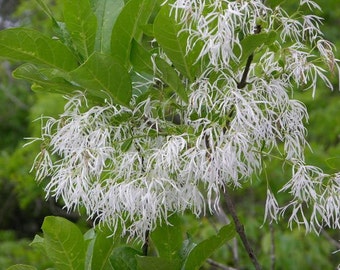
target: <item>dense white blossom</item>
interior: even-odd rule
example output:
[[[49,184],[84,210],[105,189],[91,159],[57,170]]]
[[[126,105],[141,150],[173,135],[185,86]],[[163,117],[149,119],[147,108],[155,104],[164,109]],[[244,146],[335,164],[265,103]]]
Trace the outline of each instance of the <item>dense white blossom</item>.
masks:
[[[168,215],[189,209],[197,215],[216,210],[219,204],[220,193],[228,185],[239,187],[253,175],[261,172],[263,165],[262,158],[278,152],[283,160],[292,166],[292,177],[280,192],[290,192],[293,201],[281,207],[268,187],[265,215],[265,219],[277,221],[280,214],[290,213],[290,223],[304,224],[308,230],[318,230],[323,226],[340,227],[339,217],[340,201],[340,175],[327,175],[317,168],[305,164],[304,155],[306,130],[304,124],[309,119],[305,106],[293,97],[293,91],[298,87],[316,90],[316,82],[320,79],[331,89],[332,85],[326,74],[328,68],[333,72],[339,68],[333,53],[333,45],[324,39],[319,29],[321,19],[313,15],[295,17],[288,14],[279,6],[271,9],[260,0],[199,0],[177,0],[171,6],[171,13],[183,27],[181,31],[188,33],[187,51],[193,50],[197,44],[204,44],[196,60],[209,59],[206,70],[187,86],[189,100],[187,104],[179,99],[174,100],[177,106],[171,108],[172,101],[133,97],[129,108],[109,101],[100,106],[91,106],[87,103],[86,94],[80,93],[69,96],[65,111],[60,117],[47,119],[42,134],[42,150],[35,160],[37,180],[49,179],[46,188],[47,194],[62,198],[68,210],[83,206],[90,217],[109,224],[115,229],[119,226],[123,228],[123,233],[142,238],[145,231],[154,229],[158,223],[167,222]],[[257,50],[257,59],[245,67],[242,44],[243,37],[275,31],[277,35],[272,48],[261,46]],[[143,79],[133,85],[136,91],[161,81],[161,78],[148,79],[138,74]],[[299,5],[305,5],[312,9],[320,9],[314,1],[301,0]],[[240,85],[246,67],[250,69],[244,85]],[[313,210],[308,218],[304,211],[307,205]],[[158,67],[154,64],[155,74]]]

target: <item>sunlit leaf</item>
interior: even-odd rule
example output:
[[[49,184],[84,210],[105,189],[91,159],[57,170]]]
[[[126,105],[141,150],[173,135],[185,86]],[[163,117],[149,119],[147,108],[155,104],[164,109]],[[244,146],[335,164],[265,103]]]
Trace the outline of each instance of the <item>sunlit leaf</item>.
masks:
[[[74,91],[79,90],[79,87],[74,86],[67,80],[68,74],[52,68],[39,68],[32,64],[23,64],[13,71],[13,77],[20,79],[24,79],[34,83],[33,90],[37,91],[64,94],[70,93]]]
[[[30,246],[31,246],[39,250],[40,252],[45,253],[45,251],[44,244],[45,246],[44,238],[38,235],[35,235],[34,239],[33,240],[30,244]]]
[[[108,94],[112,97],[114,102],[120,103],[126,105],[129,103],[132,95],[131,79],[127,71],[123,66],[108,55],[97,53],[93,53],[86,62],[77,69],[71,72],[70,75],[73,81],[77,83],[83,88],[87,90],[90,95],[92,95],[104,98],[108,98]]]
[[[45,13],[48,16],[53,20],[54,20],[54,16],[53,16],[52,12],[46,3],[47,2],[45,2],[42,0],[36,0],[36,1],[40,7]]]
[[[182,31],[180,34],[181,26],[175,21],[176,20],[169,15],[170,11],[170,7],[166,5],[162,7],[155,19],[154,26],[154,34],[157,41],[170,59],[175,67],[184,75],[192,81],[193,81],[198,72],[198,63],[195,64],[199,53],[197,46],[192,50],[187,53],[186,51],[188,34]]]
[[[181,249],[183,238],[181,226],[181,218],[177,215],[173,215],[168,220],[170,224],[166,225],[166,224],[159,226],[152,232],[151,237],[160,257],[171,259],[179,258],[179,250]]]
[[[97,26],[97,20],[92,10],[90,5],[89,0],[63,0],[64,6],[63,12],[64,18],[65,23],[72,40],[73,44],[78,52],[86,59],[93,52],[96,34]]]
[[[182,270],[190,269],[191,270],[199,269],[208,258],[219,248],[228,241],[232,239],[235,235],[235,230],[234,225],[230,224],[221,228],[216,235],[204,240],[195,246],[190,252],[183,265]]]
[[[113,29],[111,39],[111,53],[114,58],[119,60],[125,67],[129,66],[131,43],[134,37],[138,41],[142,38],[142,26],[147,24],[148,20],[152,13],[154,7],[157,1],[143,0],[130,0],[124,7],[118,17]]]
[[[83,235],[84,239],[86,253],[85,258],[85,269],[91,269],[91,266],[93,257],[94,249],[94,245],[96,238],[96,236],[94,228],[91,228]]]
[[[84,270],[85,255],[85,251],[83,235],[76,225],[69,221],[60,217],[56,217],[50,216],[45,218],[42,228],[44,235],[44,239],[45,249],[50,259],[53,263],[56,269],[61,270]]]
[[[46,36],[35,30],[22,28],[13,28],[0,31],[0,57],[11,60],[18,61],[25,61],[69,71],[77,67],[77,60],[68,48],[57,40],[54,40]]]
[[[110,54],[111,46],[111,36],[113,27],[119,14],[124,6],[124,0],[92,0],[92,7],[94,11],[97,18],[97,30],[95,42],[95,50],[103,53]]]
[[[105,270],[112,270],[114,269],[110,261],[110,257],[112,253],[114,248],[120,240],[116,239],[120,236],[120,233],[116,233],[116,234],[112,236],[112,231],[107,228],[108,227],[101,226],[100,228],[96,228],[96,237],[94,245],[94,249],[92,261],[92,269]]]
[[[156,75],[160,77],[174,92],[176,92],[183,101],[188,102],[188,95],[182,81],[179,77],[178,74],[169,64],[159,57],[156,56],[154,59],[156,66]],[[141,72],[143,71],[152,74],[154,69],[152,61],[152,55],[139,44],[136,41],[132,42],[131,57],[131,64],[137,71]]]
[[[257,34],[254,34],[246,36],[241,42],[242,50],[242,55],[241,62],[248,58],[255,50],[257,48],[266,43],[268,43],[267,46],[273,39],[273,35],[277,36],[276,35],[275,33],[261,33]],[[271,38],[270,39],[270,40],[267,39]]]

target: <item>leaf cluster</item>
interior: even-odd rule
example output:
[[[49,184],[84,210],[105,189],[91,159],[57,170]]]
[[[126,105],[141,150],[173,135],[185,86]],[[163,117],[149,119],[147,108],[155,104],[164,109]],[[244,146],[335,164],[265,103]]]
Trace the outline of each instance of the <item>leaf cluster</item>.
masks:
[[[61,217],[46,217],[42,226],[43,233],[43,237],[37,235],[31,245],[36,248],[49,259],[53,269],[60,270],[92,269],[101,270],[120,270],[167,269],[172,270],[199,269],[210,256],[224,244],[235,236],[235,231],[233,225],[226,225],[219,230],[216,235],[211,236],[198,244],[189,236],[183,242],[181,228],[181,219],[175,215],[170,219],[171,224],[160,226],[151,234],[151,238],[154,248],[155,256],[142,256],[141,251],[132,246],[121,245],[119,236],[109,236],[112,234],[108,228],[102,226],[91,229],[84,234],[80,230],[75,224]],[[31,270],[38,269],[33,266],[25,265],[13,265],[8,270]]]
[[[84,91],[97,102],[102,103],[107,97],[117,103],[128,106],[132,96],[132,84],[136,79],[135,73],[152,76],[157,65],[156,71],[168,87],[187,102],[187,95],[182,81],[184,76],[192,81],[198,73],[199,63],[194,64],[198,51],[186,52],[186,34],[178,35],[179,26],[173,18],[168,16],[169,8],[160,6],[160,1],[141,1],[133,0],[126,3],[122,0],[116,1],[91,1],[85,0],[77,1],[63,0],[62,4],[62,18],[58,20],[44,1],[36,1],[51,20],[54,32],[52,37],[35,30],[27,28],[17,28],[7,29],[0,32],[0,57],[9,60],[24,63],[13,72],[15,78],[24,79],[32,83],[32,90],[39,92],[48,92],[64,94],[68,94],[78,90]],[[150,47],[150,42],[154,37],[171,61],[172,65],[158,56],[153,60],[152,56],[155,51],[160,49],[156,46]],[[179,76],[177,69],[184,75]]]

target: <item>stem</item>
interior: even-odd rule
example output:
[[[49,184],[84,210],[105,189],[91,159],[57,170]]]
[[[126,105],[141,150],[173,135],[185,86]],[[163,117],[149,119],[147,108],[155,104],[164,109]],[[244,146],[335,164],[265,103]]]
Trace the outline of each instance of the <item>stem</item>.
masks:
[[[142,247],[142,250],[143,256],[147,256],[148,252],[149,240],[149,235],[150,231],[148,230],[146,230],[145,234],[145,238],[144,243]]]
[[[150,231],[148,228],[145,232],[144,241],[144,245],[143,243],[142,250],[143,256],[147,256],[148,252],[149,240],[149,235]],[[142,171],[143,172],[145,172],[144,167],[144,159],[143,155],[141,155]],[[139,147],[137,145],[136,148],[139,154],[141,154],[141,151]]]
[[[252,62],[254,54],[253,53],[248,57],[245,68],[242,75],[241,81],[237,83],[237,88],[240,89],[244,88],[247,84],[247,78],[250,68],[250,66]]]
[[[247,79],[250,68],[252,62],[254,57],[254,53],[252,53],[247,59],[246,65],[242,75],[242,77],[240,82],[237,82],[237,88],[240,89],[244,88],[248,83],[247,84]],[[254,34],[259,34],[261,31],[261,25],[256,25],[255,29]]]
[[[244,226],[240,221],[237,215],[234,203],[231,197],[228,192],[227,188],[225,188],[224,195],[226,205],[232,217],[233,221],[234,222],[236,231],[240,237],[241,241],[247,252],[249,257],[254,265],[256,270],[260,270],[262,269],[251,246],[245,233]]]

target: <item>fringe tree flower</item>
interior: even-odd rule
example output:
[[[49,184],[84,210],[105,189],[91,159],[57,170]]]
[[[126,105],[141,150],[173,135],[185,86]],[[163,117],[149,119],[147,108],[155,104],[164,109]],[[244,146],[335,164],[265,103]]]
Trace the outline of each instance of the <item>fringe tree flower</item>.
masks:
[[[291,223],[303,224],[309,230],[318,231],[322,226],[339,227],[339,175],[332,176],[324,173],[319,169],[305,164],[304,150],[307,145],[305,123],[308,119],[307,110],[302,103],[292,98],[294,88],[315,89],[317,80],[321,79],[328,87],[332,88],[326,69],[339,70],[338,63],[333,54],[333,44],[324,40],[319,29],[321,18],[311,15],[289,14],[280,6],[270,7],[260,0],[208,0],[204,1],[188,0],[179,0],[172,2],[169,16],[173,16],[181,27],[178,35],[187,34],[187,53],[201,47],[195,63],[204,65],[204,71],[192,81],[183,80],[188,96],[187,103],[172,95],[160,98],[144,97],[140,93],[143,89],[162,82],[161,69],[157,67],[156,56],[171,63],[171,59],[160,48],[160,53],[152,56],[155,76],[151,79],[141,74],[136,74],[141,79],[134,84],[135,93],[129,107],[108,102],[100,106],[90,106],[87,102],[86,94],[79,93],[69,96],[65,111],[59,118],[48,118],[42,133],[42,151],[35,160],[38,181],[48,178],[47,194],[63,199],[67,209],[85,208],[90,217],[111,225],[113,229],[122,228],[122,233],[142,239],[146,231],[154,229],[158,223],[166,222],[169,215],[189,209],[197,215],[218,209],[220,194],[229,185],[239,187],[252,176],[260,173],[263,168],[263,158],[279,152],[284,162],[292,165],[292,179],[280,190],[291,193],[292,201],[286,206],[280,208],[273,194],[268,187],[265,217],[276,221],[280,215],[289,212]],[[244,46],[246,39],[263,33],[267,34],[268,41],[260,44],[249,53]],[[315,2],[308,0],[300,0],[300,6],[319,9]],[[307,219],[306,206],[312,208],[312,214]]]

